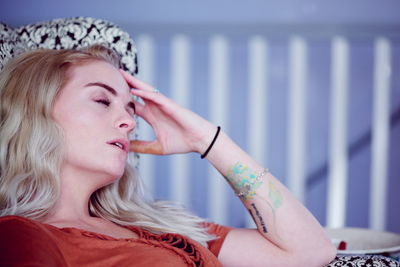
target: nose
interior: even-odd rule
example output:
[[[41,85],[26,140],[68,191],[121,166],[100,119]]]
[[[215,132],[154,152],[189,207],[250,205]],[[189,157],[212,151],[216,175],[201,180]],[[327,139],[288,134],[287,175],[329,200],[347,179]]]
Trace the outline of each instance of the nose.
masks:
[[[125,112],[116,122],[116,127],[128,133],[132,131],[135,127],[136,126],[136,122],[132,115],[127,112]]]

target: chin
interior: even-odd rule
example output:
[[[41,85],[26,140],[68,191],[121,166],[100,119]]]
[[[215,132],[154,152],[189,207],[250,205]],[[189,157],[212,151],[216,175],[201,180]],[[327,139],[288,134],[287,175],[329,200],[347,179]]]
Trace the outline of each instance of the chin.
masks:
[[[112,170],[108,171],[108,173],[111,178],[111,179],[116,180],[120,178],[121,178],[124,173],[125,169],[123,168],[124,169]]]
[[[106,172],[114,177],[119,178],[124,174],[126,165],[126,161],[116,161],[112,162],[109,162],[109,164],[103,166],[103,168],[106,168]]]
[[[124,172],[125,171],[120,171],[118,172],[107,172],[107,174],[106,174],[100,182],[99,180],[99,184],[98,188],[100,188],[111,184],[117,181],[123,176]]]
[[[118,179],[122,177],[125,171],[125,166],[124,164],[123,168],[119,168],[119,169],[113,171],[112,174],[115,179]]]
[[[123,166],[103,166],[103,168],[99,168],[97,172],[98,172],[101,178],[103,184],[110,184],[114,182],[122,177],[125,171],[125,165]]]

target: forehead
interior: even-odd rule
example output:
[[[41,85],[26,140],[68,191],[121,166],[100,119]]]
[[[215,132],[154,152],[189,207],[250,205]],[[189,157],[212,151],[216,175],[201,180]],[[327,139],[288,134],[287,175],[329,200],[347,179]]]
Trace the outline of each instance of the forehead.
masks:
[[[71,66],[68,70],[66,74],[67,82],[64,87],[70,87],[67,85],[79,86],[83,86],[89,83],[100,82],[108,85],[112,87],[119,93],[129,93],[130,88],[125,80],[117,68],[110,64],[106,62],[102,61],[91,61],[80,64]]]

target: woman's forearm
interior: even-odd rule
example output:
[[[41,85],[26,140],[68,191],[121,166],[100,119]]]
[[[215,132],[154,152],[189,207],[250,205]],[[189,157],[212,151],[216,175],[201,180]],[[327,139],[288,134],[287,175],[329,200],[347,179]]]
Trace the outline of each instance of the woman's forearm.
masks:
[[[317,248],[329,242],[321,226],[305,207],[267,170],[236,145],[227,135],[221,132],[220,135],[208,155],[207,158],[216,169],[224,176],[231,186],[253,218],[256,224],[260,234],[278,247],[288,252],[303,251],[306,247]]]

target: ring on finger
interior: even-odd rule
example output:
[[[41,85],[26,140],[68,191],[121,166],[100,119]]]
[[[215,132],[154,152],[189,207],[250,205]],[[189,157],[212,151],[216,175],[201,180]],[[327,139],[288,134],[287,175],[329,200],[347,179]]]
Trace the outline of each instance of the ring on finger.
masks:
[[[156,88],[155,88],[151,91],[154,93],[158,94],[161,92]]]

